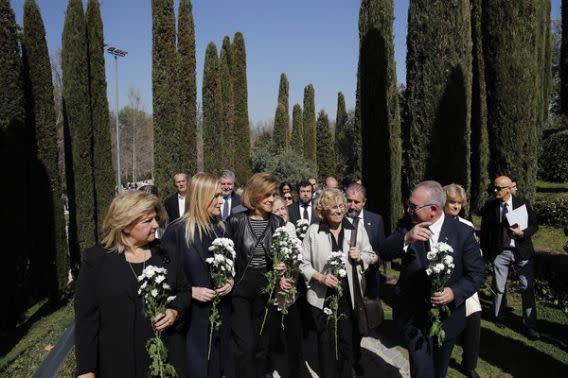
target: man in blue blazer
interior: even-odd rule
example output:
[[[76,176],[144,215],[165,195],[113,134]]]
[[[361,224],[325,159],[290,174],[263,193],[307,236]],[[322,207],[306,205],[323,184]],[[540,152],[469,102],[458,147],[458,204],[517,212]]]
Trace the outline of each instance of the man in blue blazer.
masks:
[[[358,183],[351,183],[345,191],[348,207],[348,216],[352,218],[357,217],[359,221],[363,224],[368,235],[373,251],[378,252],[380,246],[384,241],[385,237],[384,226],[384,222],[382,216],[376,213],[364,209],[367,200],[365,187]],[[378,298],[379,294],[379,280],[378,272],[379,260],[375,259],[368,269],[365,274],[366,290],[366,296],[373,298]]]
[[[385,240],[379,251],[382,258],[387,259],[402,258],[401,273],[395,291],[393,317],[402,334],[410,355],[410,367],[412,377],[445,377],[449,361],[456,338],[465,326],[465,299],[481,288],[484,282],[484,265],[479,246],[475,240],[470,227],[458,221],[445,216],[443,211],[445,196],[440,183],[433,181],[424,181],[415,187],[409,199],[406,216],[400,221],[397,230]],[[431,295],[429,278],[425,271],[427,264],[426,254],[430,249],[430,245],[443,241],[452,247],[455,267],[443,290]],[[446,305],[450,308],[450,315],[442,318],[445,340],[440,347],[428,334],[431,323],[427,313],[431,307]]]

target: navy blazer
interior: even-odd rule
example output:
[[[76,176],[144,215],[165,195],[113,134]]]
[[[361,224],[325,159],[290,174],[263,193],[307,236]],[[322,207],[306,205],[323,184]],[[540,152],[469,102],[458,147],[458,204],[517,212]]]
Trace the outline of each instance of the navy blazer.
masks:
[[[378,251],[380,246],[383,242],[385,238],[384,223],[382,216],[376,213],[367,210],[363,210],[363,218],[364,223],[373,251]]]
[[[494,198],[486,202],[483,209],[482,214],[481,234],[480,236],[482,249],[485,257],[491,261],[503,250],[502,246],[500,217],[501,215],[501,200]],[[526,259],[531,258],[534,254],[534,249],[532,241],[532,237],[538,229],[535,214],[529,202],[513,195],[512,200],[512,208],[515,209],[525,205],[527,209],[528,219],[528,226],[524,231],[524,236],[521,238],[514,238],[516,247],[522,257]]]
[[[400,276],[395,289],[395,303],[393,317],[398,326],[410,333],[416,328],[428,331],[430,324],[427,316],[430,306],[430,282],[425,271],[427,263],[424,242],[415,242],[411,244],[405,253],[403,246],[405,233],[413,226],[407,220],[403,220],[393,234],[387,238],[379,250],[380,255],[386,260],[402,258],[402,266]],[[449,305],[451,313],[442,323],[448,339],[456,337],[462,330],[465,324],[465,300],[479,290],[484,285],[484,265],[479,246],[475,239],[470,227],[456,220],[446,216],[439,235],[439,241],[448,243],[454,250],[453,254],[455,267],[446,285],[452,289],[454,296],[454,301]]]

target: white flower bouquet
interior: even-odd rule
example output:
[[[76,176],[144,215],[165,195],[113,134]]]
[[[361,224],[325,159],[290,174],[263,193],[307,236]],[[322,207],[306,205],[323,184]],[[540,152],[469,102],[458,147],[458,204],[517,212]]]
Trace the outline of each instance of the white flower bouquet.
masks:
[[[301,241],[297,238],[291,236],[285,227],[278,227],[272,236],[271,250],[273,253],[273,264],[277,265],[283,262],[286,268],[282,273],[275,270],[274,269],[264,274],[267,279],[267,284],[263,290],[269,297],[266,306],[262,324],[261,325],[260,334],[262,334],[270,306],[274,305],[274,298],[275,290],[279,280],[282,276],[290,280],[295,280],[299,273],[299,269],[300,265],[303,260]],[[290,296],[296,294],[296,289],[294,285],[288,292],[282,294],[282,303],[278,305],[282,313],[281,323],[283,328],[284,317],[287,313],[286,305]]]
[[[323,309],[324,312],[327,316],[328,321],[333,324],[335,340],[335,349],[336,359],[339,360],[338,351],[338,331],[337,326],[338,320],[345,316],[342,314],[338,314],[339,302],[343,294],[341,282],[336,289],[336,293],[328,297],[326,300],[328,306]],[[340,250],[336,252],[332,251],[327,263],[330,265],[331,274],[335,276],[339,281],[347,275],[346,265],[343,259],[344,252]]]
[[[235,271],[234,262],[236,255],[234,248],[234,244],[232,240],[228,238],[216,238],[212,243],[208,250],[214,255],[205,260],[209,265],[211,278],[213,289],[217,289],[225,285],[229,280],[235,276]],[[219,330],[222,323],[221,317],[218,309],[218,305],[221,299],[219,296],[216,296],[213,301],[209,317],[209,333],[208,356],[208,361],[210,358],[212,339],[213,333]]]
[[[297,238],[302,242],[304,238],[310,225],[308,220],[304,219],[299,219],[296,223],[295,225]]]
[[[442,291],[443,290],[455,267],[452,254],[454,249],[448,244],[444,242],[439,242],[431,245],[431,249],[426,256],[428,265],[426,269],[426,273],[429,277],[431,282],[431,294]],[[430,320],[431,324],[428,336],[435,337],[439,346],[441,346],[445,338],[445,332],[442,326],[442,316],[451,314],[448,305],[443,305],[438,307],[432,307],[429,311]]]
[[[149,265],[142,272],[138,279],[139,285],[138,294],[142,297],[145,317],[151,322],[155,319],[157,315],[165,313],[168,303],[175,299],[175,296],[169,296],[171,288],[167,282],[167,269]],[[146,347],[150,360],[148,375],[152,377],[177,377],[177,373],[172,365],[167,363],[167,349],[161,338],[161,332],[155,331],[155,335],[147,341]]]

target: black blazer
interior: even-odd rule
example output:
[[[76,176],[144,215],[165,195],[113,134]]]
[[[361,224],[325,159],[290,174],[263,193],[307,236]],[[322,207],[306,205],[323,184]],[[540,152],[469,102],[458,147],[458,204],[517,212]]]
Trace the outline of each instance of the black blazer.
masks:
[[[303,218],[301,217],[299,206],[299,202],[295,202],[293,203],[287,207],[288,211],[289,221],[295,225],[298,220]],[[311,220],[310,224],[318,223],[317,222],[317,220],[315,216],[315,204],[313,201],[311,204]]]
[[[391,236],[387,238],[379,250],[380,255],[386,260],[397,258],[402,258],[402,264],[400,276],[395,289],[395,303],[393,317],[397,325],[408,332],[415,328],[427,330],[430,325],[427,317],[430,307],[430,282],[425,271],[427,262],[424,247],[424,242],[416,242],[410,245],[405,253],[403,248],[404,236],[412,226],[404,220]],[[465,300],[479,290],[484,285],[484,265],[479,246],[475,240],[470,227],[456,220],[446,216],[438,239],[447,243],[454,249],[453,253],[455,268],[446,285],[451,288],[454,294],[454,301],[449,305],[451,313],[442,323],[448,339],[456,337],[461,331],[465,324]]]
[[[480,237],[481,241],[481,247],[485,257],[491,261],[502,251],[501,240],[500,208],[501,200],[494,198],[486,202],[482,212],[482,216],[481,233]],[[529,202],[518,197],[512,196],[512,206],[514,210],[524,205],[527,207],[528,221],[528,227],[524,231],[524,236],[521,238],[514,237],[515,245],[522,257],[526,259],[531,258],[534,254],[534,249],[532,241],[532,237],[538,229],[538,227],[535,214]]]
[[[146,340],[154,335],[150,322],[143,315],[142,299],[137,294],[138,284],[131,269],[123,254],[110,251],[99,245],[84,250],[82,264],[77,282],[75,297],[75,320],[76,324],[75,339],[78,375],[93,371],[97,377],[146,377],[149,361],[145,347]],[[191,294],[177,254],[167,252],[156,243],[152,243],[152,255],[145,265],[163,266],[168,269],[167,280],[177,297],[167,306],[178,311],[178,321],[161,334],[168,348],[168,358],[182,377],[185,372],[185,337],[180,322],[189,306]]]
[[[376,213],[367,210],[363,210],[364,222],[365,228],[369,237],[370,244],[375,252],[379,250],[380,245],[383,243],[385,238],[384,223],[382,216]]]
[[[178,200],[178,194],[177,192],[166,198],[164,202],[164,206],[166,210],[168,217],[168,223],[170,223],[174,221],[180,217],[180,212]],[[186,200],[187,202],[187,197]]]

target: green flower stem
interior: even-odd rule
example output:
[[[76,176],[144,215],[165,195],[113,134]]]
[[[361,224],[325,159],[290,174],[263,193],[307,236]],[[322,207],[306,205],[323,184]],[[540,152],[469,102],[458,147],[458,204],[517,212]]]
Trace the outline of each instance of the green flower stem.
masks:
[[[208,350],[208,362],[210,359],[213,333],[219,328],[221,324],[219,311],[217,306],[220,301],[220,296],[217,295],[214,299],[212,304],[211,313],[209,318],[210,322]]]

